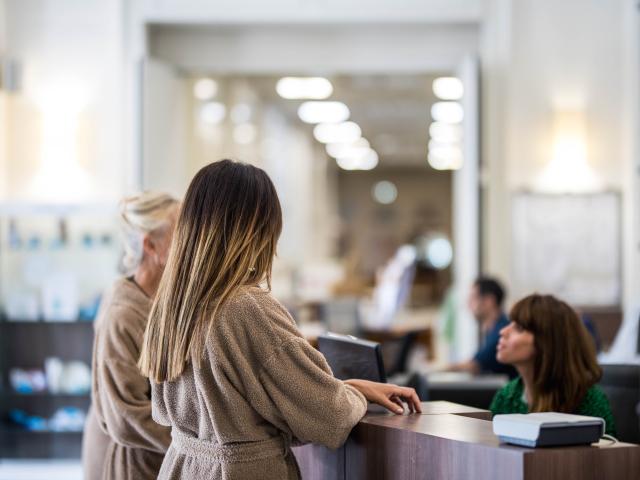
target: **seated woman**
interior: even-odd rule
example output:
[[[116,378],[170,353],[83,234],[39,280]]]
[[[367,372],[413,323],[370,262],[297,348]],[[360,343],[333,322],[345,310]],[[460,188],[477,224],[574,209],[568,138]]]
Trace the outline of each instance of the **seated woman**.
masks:
[[[607,397],[595,384],[599,381],[602,372],[597,363],[593,341],[575,311],[565,303],[552,296],[533,294],[519,301],[511,310],[510,324],[501,330],[497,351],[497,361],[515,366],[519,376],[497,392],[490,407],[493,414],[544,412],[562,412],[603,418],[606,423],[606,434],[615,435],[615,425]]]

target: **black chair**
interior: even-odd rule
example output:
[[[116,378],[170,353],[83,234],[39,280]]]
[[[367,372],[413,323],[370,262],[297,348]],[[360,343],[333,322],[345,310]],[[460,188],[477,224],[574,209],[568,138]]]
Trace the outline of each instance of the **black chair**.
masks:
[[[610,403],[616,425],[618,439],[625,442],[640,443],[640,419],[638,409],[640,402],[640,365],[602,365],[603,375],[599,385],[606,394]]]
[[[391,376],[397,374],[406,372],[408,359],[412,348],[415,344],[418,337],[418,332],[410,332],[396,339],[386,340],[381,344],[382,352],[385,364],[387,376]]]
[[[435,382],[426,377],[426,386],[429,401],[447,401],[477,408],[488,410],[495,395],[506,383],[508,379],[506,375],[502,377],[493,375],[486,376],[478,376],[468,381],[452,382]]]

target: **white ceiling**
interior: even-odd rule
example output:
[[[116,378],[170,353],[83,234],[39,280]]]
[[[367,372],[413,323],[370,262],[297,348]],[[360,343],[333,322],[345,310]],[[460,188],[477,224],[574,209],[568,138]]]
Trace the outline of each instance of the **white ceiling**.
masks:
[[[406,74],[439,72],[457,68],[465,57],[476,52],[478,48],[479,30],[477,24],[395,24],[391,23],[308,25],[282,23],[278,25],[152,25],[147,28],[146,54],[166,63],[188,71],[210,71],[225,74],[278,74],[282,72],[295,72],[308,75],[360,74]]]
[[[334,86],[334,92],[330,99],[345,102],[351,111],[351,120],[359,124],[365,137],[379,154],[381,166],[419,166],[426,165],[428,130],[430,122],[430,108],[435,99],[431,89],[431,84],[436,75],[337,75],[328,77]],[[242,92],[241,96],[266,105],[274,105],[286,114],[292,122],[298,122],[306,127],[312,137],[312,125],[307,126],[297,118],[297,110],[302,101],[281,99],[276,92],[275,85],[280,76],[237,76],[215,77],[220,83],[222,89],[229,91]]]
[[[290,0],[216,0],[139,0],[135,6],[135,12],[146,24],[237,24],[241,23],[268,24],[287,22],[306,23],[384,22],[435,24],[440,23],[480,23],[486,10],[483,0]]]

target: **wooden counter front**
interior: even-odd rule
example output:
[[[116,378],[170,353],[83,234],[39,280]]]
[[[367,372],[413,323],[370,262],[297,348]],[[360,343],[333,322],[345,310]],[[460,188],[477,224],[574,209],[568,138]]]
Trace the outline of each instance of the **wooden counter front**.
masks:
[[[640,446],[606,441],[590,446],[531,449],[502,444],[493,433],[489,412],[446,402],[424,402],[422,415],[368,414],[353,430],[344,446],[334,451],[313,444],[293,449],[305,480],[353,480],[362,479],[425,480],[456,479],[525,480],[533,479],[556,480],[626,479],[636,480],[640,479]]]

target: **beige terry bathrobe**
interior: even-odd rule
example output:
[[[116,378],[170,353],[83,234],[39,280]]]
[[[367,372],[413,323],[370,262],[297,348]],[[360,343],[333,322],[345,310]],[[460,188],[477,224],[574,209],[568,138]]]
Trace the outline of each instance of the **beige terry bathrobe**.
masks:
[[[115,284],[110,293],[104,297],[96,322],[93,357],[92,404],[86,426],[83,443],[83,459],[85,480],[143,480],[156,478],[166,451],[171,441],[170,430],[154,422],[151,415],[150,381],[137,370],[137,362],[151,304],[151,300],[129,279],[120,279]]]
[[[213,317],[211,331],[205,341],[205,352],[201,367],[188,366],[178,379],[158,384],[152,383],[153,419],[172,428],[172,443],[166,455],[158,478],[162,480],[188,480],[213,479],[236,480],[283,480],[300,478],[299,468],[290,449],[291,443],[314,442],[336,449],[344,442],[353,427],[365,415],[367,403],[363,395],[353,388],[334,378],[323,356],[301,336],[289,314],[270,294],[256,287],[244,287]]]

